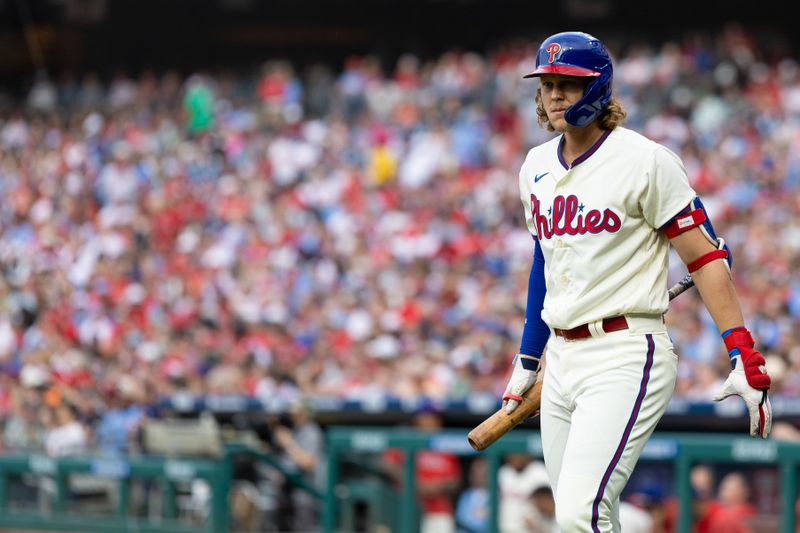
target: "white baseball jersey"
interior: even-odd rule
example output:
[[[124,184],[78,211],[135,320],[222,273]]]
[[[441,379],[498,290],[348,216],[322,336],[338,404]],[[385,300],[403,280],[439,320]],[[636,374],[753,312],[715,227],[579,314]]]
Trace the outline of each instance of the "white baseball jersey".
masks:
[[[545,261],[546,296],[542,313],[543,320],[552,328],[568,329],[608,317],[633,314],[660,315],[666,312],[668,305],[667,282],[668,240],[659,229],[688,204],[697,195],[690,186],[682,162],[673,152],[633,131],[619,127],[612,131],[606,131],[592,147],[570,164],[563,160],[560,149],[563,135],[530,150],[520,171],[519,182],[528,228],[541,245]]]

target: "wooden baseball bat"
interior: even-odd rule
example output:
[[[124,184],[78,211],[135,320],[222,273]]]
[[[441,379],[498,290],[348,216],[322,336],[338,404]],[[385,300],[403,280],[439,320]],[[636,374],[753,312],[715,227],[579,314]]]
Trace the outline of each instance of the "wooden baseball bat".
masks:
[[[477,451],[483,451],[509,431],[528,418],[532,416],[539,410],[541,403],[541,393],[543,381],[539,380],[527,391],[523,394],[521,403],[511,414],[507,414],[504,408],[500,409],[472,430],[468,435],[468,440],[473,449]]]
[[[467,439],[474,450],[483,451],[505,434],[525,420],[535,415],[541,405],[541,392],[544,380],[540,379],[527,391],[522,395],[523,401],[509,416],[502,407],[470,432]],[[670,301],[695,284],[688,273],[683,279],[671,287],[668,292]]]

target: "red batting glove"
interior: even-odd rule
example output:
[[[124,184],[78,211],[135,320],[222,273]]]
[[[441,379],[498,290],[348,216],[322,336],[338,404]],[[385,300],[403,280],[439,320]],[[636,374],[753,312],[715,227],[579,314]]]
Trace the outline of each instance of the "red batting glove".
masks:
[[[744,372],[748,383],[752,388],[759,389],[769,389],[771,385],[771,379],[766,370],[764,357],[760,352],[754,349],[754,341],[749,331],[744,327],[739,327],[728,331],[723,338],[725,345],[732,360],[735,357],[737,350],[744,365]]]
[[[766,370],[764,357],[760,352],[754,349],[754,341],[749,331],[743,327],[738,327],[727,331],[722,335],[731,360],[732,370],[722,390],[714,396],[714,400],[718,401],[733,395],[737,395],[743,398],[750,414],[750,435],[765,438],[769,435],[772,423],[772,411],[767,392],[771,385],[771,380]]]

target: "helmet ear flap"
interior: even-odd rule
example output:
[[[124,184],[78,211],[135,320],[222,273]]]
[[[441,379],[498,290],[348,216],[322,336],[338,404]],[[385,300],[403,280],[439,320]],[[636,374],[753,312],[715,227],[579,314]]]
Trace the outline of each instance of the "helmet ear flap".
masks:
[[[611,98],[611,88],[612,74],[610,70],[606,70],[598,77],[591,82],[587,87],[582,98],[572,106],[566,110],[564,117],[567,122],[572,125],[578,127],[585,127],[598,117],[607,106]]]

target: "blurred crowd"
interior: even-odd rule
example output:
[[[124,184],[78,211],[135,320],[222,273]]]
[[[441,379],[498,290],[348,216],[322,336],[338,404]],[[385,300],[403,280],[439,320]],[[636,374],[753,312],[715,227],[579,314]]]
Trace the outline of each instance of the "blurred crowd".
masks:
[[[520,339],[533,246],[518,195],[517,174],[527,149],[551,137],[535,123],[535,83],[521,77],[532,68],[537,42],[509,42],[484,54],[453,50],[428,61],[406,54],[389,66],[370,56],[350,57],[341,68],[316,64],[300,70],[285,60],[268,61],[252,74],[225,72],[115,74],[106,81],[91,72],[80,77],[36,75],[24,99],[3,110],[0,120],[0,402],[7,448],[51,447],[53,454],[89,447],[129,452],[135,431],[157,398],[177,393],[246,395],[263,400],[334,396],[352,399],[467,398],[481,393],[499,398]],[[733,250],[735,281],[746,317],[773,377],[773,396],[800,393],[800,278],[796,277],[800,249],[800,69],[787,50],[732,26],[711,37],[694,34],[657,46],[608,39],[616,64],[614,89],[630,113],[626,124],[679,153],[718,230]],[[729,368],[717,330],[693,290],[674,301],[666,318],[681,361],[677,395],[690,400],[709,400]],[[669,279],[676,282],[686,271],[675,255]]]

